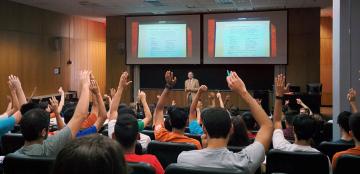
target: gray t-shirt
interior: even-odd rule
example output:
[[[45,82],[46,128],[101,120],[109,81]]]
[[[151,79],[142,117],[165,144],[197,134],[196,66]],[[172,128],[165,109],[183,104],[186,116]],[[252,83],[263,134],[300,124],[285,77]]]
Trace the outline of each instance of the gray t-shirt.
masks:
[[[71,131],[69,127],[65,127],[54,135],[49,137],[45,140],[44,140],[42,144],[35,144],[28,146],[24,146],[20,149],[15,152],[15,153],[20,154],[31,156],[38,156],[51,157],[55,157],[64,146],[65,144],[71,140]]]
[[[242,173],[255,173],[260,166],[262,162],[265,158],[265,150],[263,145],[259,142],[255,142],[248,146],[238,153],[234,153],[228,150],[226,147],[217,149],[210,149],[206,148],[201,150],[197,150],[182,152],[178,157],[177,162],[182,165],[186,166],[197,167],[220,168],[232,169],[237,170]]]

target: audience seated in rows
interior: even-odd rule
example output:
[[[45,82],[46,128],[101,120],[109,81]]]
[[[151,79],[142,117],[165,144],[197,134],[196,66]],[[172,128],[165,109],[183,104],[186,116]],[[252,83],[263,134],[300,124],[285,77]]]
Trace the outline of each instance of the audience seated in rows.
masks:
[[[260,129],[255,139],[255,142],[245,148],[240,152],[236,153],[230,152],[226,147],[229,141],[230,137],[234,130],[231,121],[229,112],[222,108],[210,108],[203,111],[201,115],[201,120],[204,133],[202,137],[203,145],[205,148],[201,150],[182,152],[178,158],[178,163],[185,166],[234,169],[244,173],[254,173],[260,166],[265,157],[265,153],[268,149],[271,141],[271,135],[273,130],[272,123],[263,109],[247,91],[245,85],[235,72],[231,72],[231,75],[227,77],[227,81],[230,88],[236,93],[248,104],[253,114],[255,119],[259,125]]]

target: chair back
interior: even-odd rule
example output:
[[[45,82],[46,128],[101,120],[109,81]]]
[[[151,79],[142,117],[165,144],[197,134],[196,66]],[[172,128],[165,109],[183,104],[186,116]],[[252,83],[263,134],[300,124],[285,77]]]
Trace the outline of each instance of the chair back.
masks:
[[[22,134],[14,133],[7,133],[1,137],[2,150],[2,154],[6,155],[10,153],[12,153],[21,148],[24,144],[25,140]]]
[[[51,173],[53,165],[55,158],[45,157],[38,157],[23,155],[19,154],[11,153],[7,155],[6,154],[4,161],[3,166],[4,164],[4,174],[47,174]]]
[[[151,165],[147,163],[137,162],[128,162],[128,165],[131,169],[131,173],[129,174],[155,174],[155,170]]]
[[[356,166],[360,164],[360,156],[350,155],[344,155],[340,157],[339,157],[337,161],[336,166],[334,170],[334,174],[342,174],[359,173],[359,166]]]
[[[156,156],[164,168],[166,168],[169,164],[178,162],[177,161],[178,156],[181,152],[186,151],[195,150],[196,148],[196,146],[192,144],[184,143],[163,142],[155,141],[151,141],[148,146],[147,150],[149,154],[152,154]]]
[[[329,162],[327,156],[321,153],[313,152],[288,152],[277,150],[270,150],[267,156],[266,167],[266,173],[269,174],[276,173],[299,174],[308,174],[312,173],[321,174],[329,174]]]
[[[349,149],[354,147],[354,145],[348,144],[342,144],[331,142],[322,142],[319,146],[319,150],[323,153],[328,156],[331,161],[335,153]]]
[[[167,168],[166,167],[165,174],[240,174],[242,173],[237,170],[227,169],[212,168],[200,167],[194,167],[184,166],[180,164],[174,164],[170,164]]]

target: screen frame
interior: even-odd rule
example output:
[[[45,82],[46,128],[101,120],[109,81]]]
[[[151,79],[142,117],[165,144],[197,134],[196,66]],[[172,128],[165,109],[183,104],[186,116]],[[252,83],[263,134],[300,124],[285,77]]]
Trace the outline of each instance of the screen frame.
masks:
[[[288,10],[277,10],[273,11],[269,10],[270,11],[251,11],[247,12],[225,13],[213,13],[203,14],[203,48],[202,52],[203,52],[202,56],[203,64],[265,64],[284,65],[288,65],[288,45],[287,47],[288,41]],[[208,25],[208,19],[214,19],[217,21],[229,21],[227,20],[233,21],[238,18],[255,18],[270,19],[270,28],[272,23],[273,23],[271,19],[274,18],[280,20],[276,22],[282,23],[281,29],[279,33],[284,33],[283,35],[275,37],[279,41],[275,44],[283,51],[275,57],[210,57],[208,51],[209,50],[208,45],[208,41],[209,37],[208,34],[209,30]],[[214,46],[215,44],[215,35],[216,29],[214,29]],[[270,38],[271,36],[271,30],[270,32]],[[270,50],[272,47],[270,44]],[[270,60],[263,60],[268,59]]]
[[[153,64],[200,64],[202,55],[202,33],[201,35],[202,27],[202,18],[201,14],[189,14],[179,15],[161,15],[127,16],[125,18],[126,37],[125,50],[125,60],[127,65],[132,65]],[[137,21],[140,23],[155,23],[158,21],[170,21],[167,23],[172,23],[172,21],[184,21],[187,27],[191,27],[192,31],[192,38],[191,36],[192,44],[192,55],[193,56],[189,57],[188,52],[189,47],[187,39],[186,41],[187,57],[157,58],[152,57],[150,58],[141,58],[137,57],[138,50],[136,50],[136,55],[134,58],[131,54],[131,47],[127,46],[131,44],[131,38],[132,40],[131,29],[129,32],[129,26],[130,28],[133,21]],[[188,29],[186,33],[188,36]]]

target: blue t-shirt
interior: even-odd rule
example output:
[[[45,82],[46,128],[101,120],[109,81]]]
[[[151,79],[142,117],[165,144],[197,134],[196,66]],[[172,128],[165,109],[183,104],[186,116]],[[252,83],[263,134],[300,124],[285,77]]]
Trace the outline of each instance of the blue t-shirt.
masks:
[[[12,130],[13,130],[16,120],[14,116],[10,116],[12,117],[6,117],[0,118],[0,137],[4,135],[6,133]]]
[[[82,137],[88,135],[97,133],[97,129],[96,126],[92,125],[94,126],[89,127],[89,128],[79,131],[76,135],[76,137],[79,137],[77,138]]]
[[[195,120],[194,120],[190,122],[189,127],[190,134],[201,135],[203,134],[203,130],[199,123]]]

